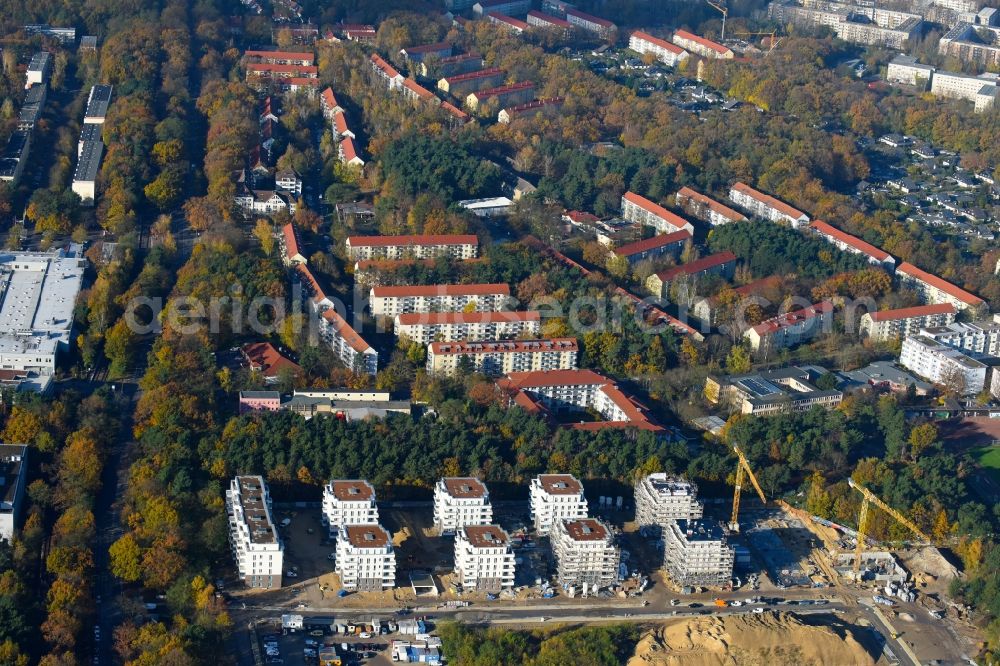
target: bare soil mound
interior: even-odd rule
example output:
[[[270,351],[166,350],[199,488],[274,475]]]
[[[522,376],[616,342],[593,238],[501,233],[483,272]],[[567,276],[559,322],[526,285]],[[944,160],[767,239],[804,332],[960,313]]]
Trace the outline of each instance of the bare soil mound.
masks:
[[[641,639],[627,666],[805,666],[820,665],[843,666],[873,666],[875,661],[846,625],[828,626],[807,624],[793,614],[768,612],[761,614],[698,617],[678,622],[668,623],[651,631]]]

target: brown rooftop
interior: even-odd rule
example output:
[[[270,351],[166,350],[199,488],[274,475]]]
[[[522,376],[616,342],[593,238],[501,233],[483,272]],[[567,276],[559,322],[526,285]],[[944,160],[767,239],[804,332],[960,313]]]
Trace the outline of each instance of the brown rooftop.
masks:
[[[454,498],[469,498],[486,497],[488,494],[486,487],[481,481],[473,477],[449,477],[442,480],[448,495]]]
[[[364,525],[348,525],[343,528],[349,541],[354,547],[361,548],[383,548],[390,544],[389,534],[384,528],[377,524],[366,524]]]
[[[463,527],[467,540],[473,547],[480,548],[498,547],[505,546],[509,543],[509,538],[507,534],[503,529],[496,525],[468,525]]]
[[[582,490],[582,485],[576,478],[571,475],[565,474],[543,474],[538,477],[540,485],[549,495],[578,495]]]
[[[599,520],[591,518],[586,518],[575,520],[568,520],[564,521],[564,526],[571,538],[575,541],[600,541],[608,538],[608,532],[605,526]]]
[[[361,480],[333,480],[331,484],[334,496],[341,501],[366,501],[374,498],[374,491],[371,485],[367,481]]]

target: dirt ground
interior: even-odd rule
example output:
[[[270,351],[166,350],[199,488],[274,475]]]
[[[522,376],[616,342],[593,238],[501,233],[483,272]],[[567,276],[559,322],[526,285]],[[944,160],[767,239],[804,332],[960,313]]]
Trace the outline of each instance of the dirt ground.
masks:
[[[803,666],[816,664],[874,666],[879,656],[871,645],[865,645],[862,632],[847,624],[810,625],[800,618],[786,613],[764,613],[759,615],[705,616],[667,624],[652,630],[641,639],[627,666],[710,666],[736,664],[766,664],[770,666]]]

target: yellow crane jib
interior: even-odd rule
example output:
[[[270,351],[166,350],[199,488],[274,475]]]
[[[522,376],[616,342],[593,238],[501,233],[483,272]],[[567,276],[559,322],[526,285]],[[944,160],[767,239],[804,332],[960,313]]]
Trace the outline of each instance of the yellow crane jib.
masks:
[[[732,513],[729,528],[733,531],[739,531],[738,513],[739,513],[741,491],[745,478],[748,477],[762,502],[766,504],[767,500],[765,495],[753,473],[748,461],[738,446],[733,445],[733,449],[738,458],[738,462],[735,480],[734,496]]]
[[[870,512],[870,505],[873,504],[911,531],[924,542],[931,542],[930,538],[911,521],[888,505],[868,489],[849,478],[848,480],[849,486],[859,492],[863,498],[859,514],[857,545],[853,565],[854,577],[857,582],[869,524]]]

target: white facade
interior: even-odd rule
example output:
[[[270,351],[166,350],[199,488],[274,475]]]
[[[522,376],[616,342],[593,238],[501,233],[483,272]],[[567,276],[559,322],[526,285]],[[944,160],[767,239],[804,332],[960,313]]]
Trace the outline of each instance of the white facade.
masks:
[[[918,334],[922,328],[946,326],[955,321],[956,309],[951,303],[934,305],[920,306],[891,311],[879,311],[866,313],[861,317],[860,334],[880,342],[898,340],[904,337]]]
[[[434,490],[434,524],[440,534],[446,535],[455,533],[459,528],[469,525],[490,525],[493,521],[493,509],[486,486],[476,478],[468,477],[448,477],[438,480]]]
[[[391,536],[384,528],[377,524],[345,525],[337,539],[335,569],[341,580],[342,588],[351,591],[380,591],[393,588],[395,584],[396,562]]]
[[[503,311],[466,313],[462,312],[417,313],[398,315],[394,321],[394,331],[396,336],[424,345],[435,341],[448,342],[510,339],[531,336],[537,336],[540,332],[540,313],[536,311],[519,312]]]
[[[510,295],[509,285],[504,284],[480,285],[434,285],[411,287],[373,287],[370,292],[370,304],[372,315],[379,316],[394,317],[403,313],[424,312],[459,311],[469,308],[475,311],[500,311],[506,303]]]
[[[703,504],[697,500],[697,484],[661,472],[645,476],[636,482],[634,492],[636,511],[636,523],[639,527],[662,528],[670,522],[678,520],[693,520],[703,517]]]
[[[238,476],[233,479],[226,495],[227,512],[229,519],[231,549],[241,578],[248,587],[273,589],[282,587],[283,546],[272,519],[271,508],[271,499],[266,485],[261,476]]]
[[[557,577],[561,585],[581,586],[586,583],[593,590],[609,587],[617,582],[620,559],[620,550],[615,544],[612,532],[602,521],[592,518],[573,520],[563,520],[556,523],[552,530],[551,539],[552,550],[557,563]]]
[[[491,592],[496,592],[513,587],[515,578],[515,558],[507,533],[497,525],[467,525],[457,531],[454,550],[455,564],[455,572],[464,589]]]
[[[694,225],[646,198],[628,191],[622,197],[621,206],[622,217],[628,221],[654,227],[658,232],[667,234],[682,230],[686,230],[694,236]]]
[[[990,75],[974,76],[960,73],[936,71],[931,80],[931,93],[937,96],[953,99],[963,99],[975,103],[977,96],[984,87],[995,85],[997,81],[996,75]]]
[[[538,535],[548,535],[554,524],[560,521],[586,518],[589,510],[582,483],[570,474],[541,474],[532,479],[529,489],[529,495],[533,525]]]
[[[901,287],[912,289],[918,293],[922,301],[930,304],[949,303],[959,310],[969,309],[975,311],[982,311],[987,309],[986,303],[980,298],[935,275],[922,270],[911,264],[904,262],[898,266],[895,275]]]
[[[765,353],[794,346],[810,340],[817,336],[830,330],[833,317],[833,305],[828,301],[823,301],[806,308],[774,317],[748,329],[744,334],[754,352]]]
[[[793,228],[797,228],[809,222],[809,216],[789,205],[773,197],[741,183],[736,183],[731,187],[729,195],[731,201],[758,217],[775,222],[784,222],[790,224]]]
[[[912,336],[906,338],[903,343],[899,360],[899,364],[927,380],[956,390],[963,395],[975,395],[981,392],[985,387],[987,366],[956,349],[947,346],[924,336]]]
[[[377,259],[433,259],[441,256],[461,260],[477,258],[478,254],[478,237],[474,235],[413,235],[409,236],[351,236],[346,239],[345,245],[348,256],[353,261]]]
[[[671,67],[675,66],[682,61],[687,59],[689,55],[684,49],[665,40],[653,36],[641,31],[636,31],[631,34],[629,41],[629,48],[641,54],[651,53],[659,62]]]
[[[490,376],[497,376],[517,372],[575,369],[577,365],[578,344],[575,338],[555,338],[551,339],[459,342],[434,342],[428,345],[426,367],[430,375],[453,375],[461,371],[464,363],[468,363],[471,370]]]
[[[725,537],[719,528],[694,521],[681,520],[669,522],[663,529],[664,551],[664,568],[675,584],[682,586],[690,585],[723,586],[731,582],[735,553],[734,549],[727,544]]]
[[[331,537],[335,537],[344,526],[354,524],[375,524],[380,522],[374,489],[369,482],[362,480],[332,480],[324,486],[322,505],[322,520],[328,528]]]
[[[889,83],[909,85],[914,86],[922,90],[926,89],[935,71],[935,67],[918,63],[913,56],[898,55],[888,65],[886,79]]]
[[[932,339],[946,346],[957,349],[975,356],[1000,356],[1000,323],[988,320],[972,322],[952,322],[948,324],[939,326],[928,326],[921,329],[919,335]]]

